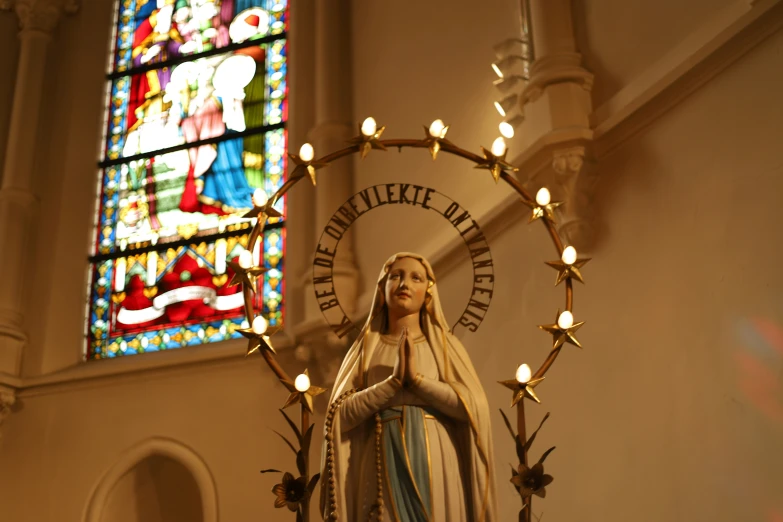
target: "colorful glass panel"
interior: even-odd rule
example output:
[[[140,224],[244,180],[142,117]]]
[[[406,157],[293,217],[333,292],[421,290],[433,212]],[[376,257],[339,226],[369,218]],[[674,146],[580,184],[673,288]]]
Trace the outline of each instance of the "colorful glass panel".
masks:
[[[286,168],[287,72],[287,2],[279,0],[120,0],[112,71],[108,75],[109,103],[96,226],[96,241],[91,263],[87,358],[101,358],[160,350],[239,337],[235,330],[245,322],[239,286],[227,287],[231,274],[225,259],[234,259],[246,247],[251,221],[240,216],[252,206],[251,197],[258,188],[270,195],[283,185]],[[271,269],[259,284],[254,307],[274,324],[283,322],[285,229],[282,220],[272,220],[253,257]],[[284,199],[276,207],[284,212]]]

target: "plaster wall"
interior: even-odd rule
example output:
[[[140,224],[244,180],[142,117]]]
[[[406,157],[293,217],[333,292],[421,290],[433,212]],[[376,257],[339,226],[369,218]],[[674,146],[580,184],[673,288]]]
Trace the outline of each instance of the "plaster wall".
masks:
[[[573,2],[574,12],[574,26],[577,39],[577,50],[583,55],[586,68],[595,74],[595,81],[592,93],[595,107],[599,107],[664,57],[692,34],[701,30],[721,17],[725,11],[749,7],[749,2],[738,0],[691,0],[684,2],[673,0],[664,0],[656,2],[630,2],[619,0],[577,0]]]

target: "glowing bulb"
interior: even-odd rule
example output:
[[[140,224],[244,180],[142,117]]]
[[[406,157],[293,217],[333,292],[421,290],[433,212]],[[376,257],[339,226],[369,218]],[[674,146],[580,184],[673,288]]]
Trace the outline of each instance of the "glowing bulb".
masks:
[[[263,335],[267,331],[268,325],[268,321],[262,316],[257,316],[252,323],[252,329],[255,334],[259,335]]]
[[[503,137],[498,137],[493,141],[491,148],[491,152],[494,156],[498,157],[503,155],[506,151],[506,145]]]
[[[445,135],[445,125],[441,119],[436,119],[430,124],[429,131],[430,135],[439,138],[443,138]]]
[[[363,122],[361,126],[361,132],[364,136],[369,137],[373,136],[377,130],[377,124],[374,118],[368,116]]]
[[[294,385],[297,391],[302,392],[306,392],[310,387],[310,381],[309,377],[305,374],[299,374],[295,379]]]
[[[564,330],[570,329],[573,325],[573,314],[569,311],[565,311],[560,314],[557,322],[559,327]]]
[[[569,246],[564,249],[561,259],[566,265],[572,265],[577,259],[577,252],[573,246]]]
[[[250,268],[253,264],[252,253],[249,251],[245,250],[240,253],[238,263],[241,268],[246,269]]]
[[[506,122],[501,122],[499,125],[499,130],[501,134],[504,138],[510,139],[514,137],[514,128],[510,123]]]
[[[257,188],[254,192],[252,198],[253,205],[257,207],[261,207],[265,205],[268,200],[268,196],[265,190],[261,188]]]
[[[491,66],[493,70],[499,78],[503,78],[504,76],[503,72],[500,69],[497,64],[493,63],[492,62]]]
[[[314,156],[314,149],[312,145],[308,143],[306,143],[301,146],[299,152],[301,160],[305,162],[309,162],[313,160]]]
[[[531,368],[527,364],[523,364],[518,367],[516,374],[516,379],[518,382],[523,384],[528,382],[532,375]]]
[[[495,101],[494,104],[495,107],[499,114],[503,117],[507,116],[506,115],[506,113],[500,102]]]
[[[536,201],[538,205],[543,206],[548,205],[551,200],[551,196],[549,191],[544,186],[536,193]]]

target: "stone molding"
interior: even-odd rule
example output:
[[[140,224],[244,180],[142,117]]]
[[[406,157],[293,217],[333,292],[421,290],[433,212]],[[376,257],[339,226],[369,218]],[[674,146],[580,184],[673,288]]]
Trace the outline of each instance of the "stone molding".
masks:
[[[540,98],[545,88],[551,84],[570,82],[578,85],[588,92],[592,90],[594,75],[582,67],[582,56],[578,53],[558,53],[558,54],[546,56],[535,60],[531,68],[531,76],[522,93],[521,102],[523,106],[528,103],[534,102]]]
[[[138,464],[150,457],[157,456],[166,457],[177,462],[187,469],[199,490],[202,516],[203,522],[217,522],[219,518],[217,490],[213,474],[203,458],[192,448],[177,440],[165,437],[155,436],[142,441],[134,446],[118,452],[117,459],[110,469],[100,478],[93,488],[84,517],[85,522],[99,522],[104,520],[105,508],[109,501],[112,490],[121,479]]]

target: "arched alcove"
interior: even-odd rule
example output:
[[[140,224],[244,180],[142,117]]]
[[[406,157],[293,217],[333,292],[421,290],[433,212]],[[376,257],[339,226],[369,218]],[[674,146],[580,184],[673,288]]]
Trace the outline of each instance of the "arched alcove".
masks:
[[[94,489],[86,510],[84,522],[164,522],[170,520],[186,522],[217,522],[217,502],[214,481],[205,463],[194,451],[177,441],[161,438],[151,438],[131,448],[125,452],[102,477]]]

